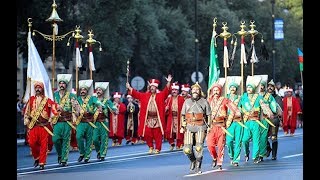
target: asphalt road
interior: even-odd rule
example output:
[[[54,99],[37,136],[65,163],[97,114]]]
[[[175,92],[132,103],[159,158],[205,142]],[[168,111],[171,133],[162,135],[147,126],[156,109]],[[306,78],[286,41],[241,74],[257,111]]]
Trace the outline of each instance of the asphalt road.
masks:
[[[44,170],[40,170],[32,167],[34,161],[30,155],[28,146],[17,146],[17,180],[57,180],[68,180],[72,179],[83,180],[91,179],[96,180],[114,179],[119,180],[126,179],[143,180],[147,179],[158,180],[192,179],[239,180],[263,180],[278,179],[303,180],[303,129],[297,129],[294,137],[284,136],[283,131],[279,131],[279,141],[278,158],[275,162],[268,158],[258,164],[253,164],[252,158],[248,162],[244,162],[244,154],[242,154],[239,168],[229,165],[229,158],[227,154],[227,148],[225,148],[225,154],[223,167],[222,171],[210,168],[212,159],[206,148],[204,151],[204,157],[202,167],[203,174],[194,174],[189,172],[189,160],[181,150],[169,151],[169,146],[167,142],[164,142],[161,153],[157,155],[147,155],[148,146],[144,144],[138,145],[125,145],[118,147],[110,147],[108,150],[106,161],[97,161],[95,151],[92,152],[90,163],[85,164],[76,162],[79,156],[79,152],[70,152],[68,166],[62,167],[57,164],[57,154],[53,151],[48,155],[47,164]]]

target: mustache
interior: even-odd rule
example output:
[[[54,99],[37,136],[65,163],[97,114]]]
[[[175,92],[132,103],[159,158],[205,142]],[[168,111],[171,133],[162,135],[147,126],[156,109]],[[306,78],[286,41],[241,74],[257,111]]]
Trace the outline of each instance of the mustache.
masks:
[[[40,90],[36,90],[36,92],[42,92]]]

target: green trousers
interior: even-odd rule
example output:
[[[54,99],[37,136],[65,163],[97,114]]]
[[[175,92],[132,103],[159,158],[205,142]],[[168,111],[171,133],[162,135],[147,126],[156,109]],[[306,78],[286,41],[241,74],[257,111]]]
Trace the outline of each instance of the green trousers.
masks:
[[[81,157],[83,154],[85,159],[90,159],[91,154],[92,150],[91,147],[93,140],[93,129],[94,129],[89,123],[85,122],[81,122],[77,125],[76,136],[77,142],[80,154]]]
[[[96,152],[99,153],[100,151],[100,157],[105,157],[107,152],[108,143],[109,139],[109,133],[102,124],[103,123],[109,128],[108,125],[108,123],[106,122],[95,122],[95,125],[98,127],[93,130],[93,141],[95,148]]]
[[[242,137],[242,142],[244,146],[244,151],[246,155],[247,156],[248,156],[250,152],[249,149],[249,144],[251,137],[252,139],[252,147],[253,145],[252,152],[252,159],[254,159],[258,158],[259,154],[260,134],[260,125],[254,120],[248,120],[245,124],[245,126],[248,128],[244,128],[243,139]]]
[[[241,149],[241,142],[243,135],[243,130],[244,128],[237,122],[232,122],[229,128],[227,129],[233,137],[226,135],[226,142],[228,149],[228,154],[231,160],[232,159],[234,163],[235,162],[239,163],[240,159]]]
[[[61,162],[66,162],[68,161],[69,149],[71,137],[71,129],[70,125],[67,124],[67,122],[57,122],[53,127],[53,132],[54,136],[52,136],[52,140],[57,153],[58,157],[61,157]]]
[[[269,123],[264,119],[262,119],[261,122],[267,129],[266,129],[261,126],[260,127],[260,139],[259,152],[259,156],[264,157],[266,157],[267,153],[267,149],[268,135]]]

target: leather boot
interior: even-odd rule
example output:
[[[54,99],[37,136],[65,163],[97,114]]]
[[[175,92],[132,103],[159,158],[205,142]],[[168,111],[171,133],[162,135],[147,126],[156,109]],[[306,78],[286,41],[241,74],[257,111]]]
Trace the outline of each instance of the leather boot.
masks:
[[[272,144],[272,160],[276,160],[277,154],[278,145],[278,141],[274,142]]]
[[[270,146],[270,142],[268,140],[267,145],[267,152],[266,156],[269,157],[272,150],[272,148]]]

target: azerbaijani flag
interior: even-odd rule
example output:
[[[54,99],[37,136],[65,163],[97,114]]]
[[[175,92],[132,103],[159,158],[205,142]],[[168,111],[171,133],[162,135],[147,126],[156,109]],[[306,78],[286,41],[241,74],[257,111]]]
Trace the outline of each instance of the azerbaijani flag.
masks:
[[[299,49],[301,48],[297,48],[298,56],[300,70],[302,73],[303,69],[303,52]]]

